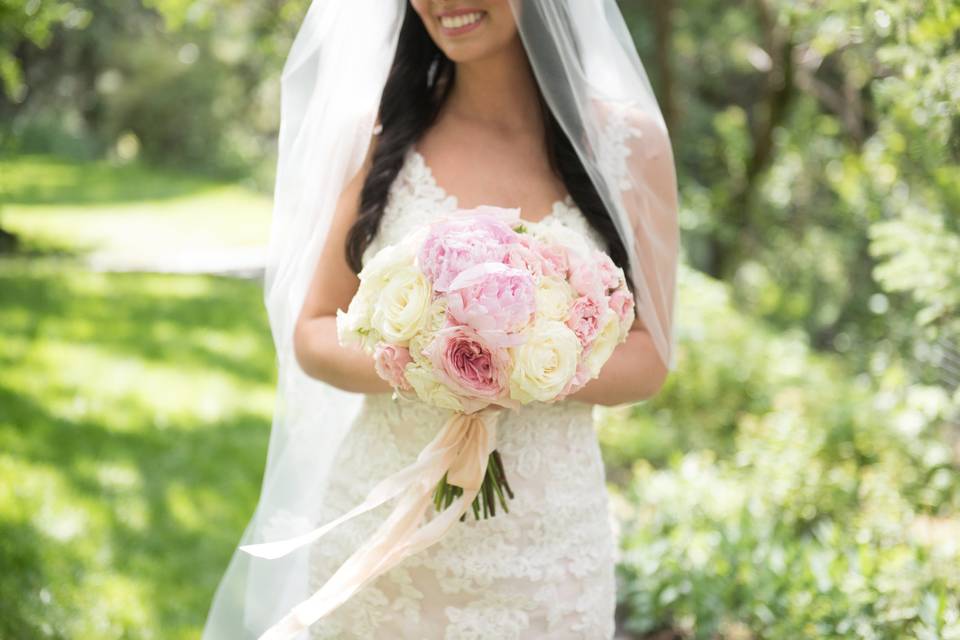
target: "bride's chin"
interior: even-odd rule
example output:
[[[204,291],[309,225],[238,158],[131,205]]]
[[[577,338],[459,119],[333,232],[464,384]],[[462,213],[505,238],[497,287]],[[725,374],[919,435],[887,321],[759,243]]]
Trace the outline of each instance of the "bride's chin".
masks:
[[[438,44],[448,59],[456,63],[466,63],[486,58],[494,55],[506,46],[501,42],[491,37],[474,40],[467,42],[443,42]]]

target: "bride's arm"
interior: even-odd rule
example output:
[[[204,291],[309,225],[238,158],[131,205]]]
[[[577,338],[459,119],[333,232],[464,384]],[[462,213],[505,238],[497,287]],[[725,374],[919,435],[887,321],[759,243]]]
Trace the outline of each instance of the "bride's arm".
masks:
[[[659,320],[669,342],[673,324],[672,313],[679,246],[679,231],[677,226],[678,198],[676,171],[669,134],[645,112],[630,111],[625,115],[633,133],[625,141],[630,151],[626,158],[633,187],[624,193],[624,204],[635,230],[636,252],[643,266],[644,284],[648,290],[654,314]],[[669,372],[658,352],[655,342],[638,315],[625,342],[617,346],[612,356],[602,368],[599,376],[570,397],[584,402],[605,405],[639,402],[657,394],[664,384]]]
[[[310,376],[347,391],[362,393],[388,393],[393,388],[376,373],[373,358],[358,347],[341,347],[337,341],[336,309],[346,310],[359,285],[359,280],[347,263],[345,251],[346,236],[358,214],[361,190],[371,165],[374,143],[370,144],[366,157],[359,171],[349,182],[339,198],[324,247],[320,255],[295,328],[294,347],[297,360],[304,372]]]
[[[627,340],[623,343],[618,345],[609,359],[602,368],[598,377],[590,381],[580,390],[569,396],[570,399],[588,403],[610,406],[641,401],[656,395],[662,387],[667,377],[668,372],[657,352],[651,338],[638,319],[631,328]]]

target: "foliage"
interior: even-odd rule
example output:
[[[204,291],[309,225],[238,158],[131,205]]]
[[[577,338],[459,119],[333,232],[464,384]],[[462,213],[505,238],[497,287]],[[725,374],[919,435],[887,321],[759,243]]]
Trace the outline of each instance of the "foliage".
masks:
[[[919,235],[957,235],[960,140],[960,42],[960,6],[955,2],[912,0],[849,0],[827,3],[762,0],[745,4],[697,0],[690,2],[650,3],[650,11],[633,13],[633,28],[643,59],[657,81],[660,101],[673,126],[683,204],[684,246],[692,266],[730,283],[737,304],[785,331],[802,327],[816,349],[839,352],[864,370],[875,355],[908,354],[916,361],[916,343],[931,340],[920,330],[908,297],[898,293],[934,272],[956,290],[956,273],[939,263],[956,242],[944,237],[924,261],[917,261]],[[670,59],[658,54],[655,44],[662,39],[664,7],[669,7]],[[914,256],[877,269],[908,249],[912,245]],[[927,296],[952,296],[942,285]],[[938,372],[917,370],[917,375],[934,379]],[[891,287],[891,270],[898,272],[899,287]],[[916,274],[908,282],[904,268]],[[915,231],[901,234],[905,224]]]
[[[877,378],[854,375],[833,358],[811,353],[798,337],[775,334],[731,309],[725,286],[690,272],[682,280],[683,335],[678,369],[685,375],[671,378],[662,394],[646,404],[610,414],[600,430],[604,454],[621,488],[614,501],[622,527],[621,600],[627,628],[639,634],[667,628],[695,638],[960,638],[960,576],[955,569],[960,561],[960,466],[940,425],[950,403],[942,388],[905,383],[906,370],[894,363]]]
[[[60,24],[72,29],[81,29],[87,25],[93,15],[87,10],[77,6],[72,2],[55,1],[39,2],[32,0],[4,0],[0,5],[0,48],[0,87],[9,99],[15,102],[23,100],[26,92],[21,65],[15,53],[16,48],[23,43],[28,42],[39,47],[46,47],[51,40],[54,28]]]
[[[956,35],[960,30],[960,5],[933,2],[923,14],[907,19],[902,7],[890,6],[891,21],[900,19],[898,34],[880,53],[885,64],[903,70],[882,80],[877,88],[877,106],[889,117],[878,130],[871,153],[874,165],[883,167],[889,196],[881,203],[883,218],[869,229],[870,249],[878,263],[873,274],[885,289],[913,303],[907,307],[921,329],[915,350],[927,349],[926,359],[938,368],[939,377],[955,389],[960,404],[960,298],[960,163],[960,50]]]
[[[279,8],[255,2],[136,2],[119,5],[105,0],[86,0],[84,10],[89,18],[72,29],[55,30],[46,48],[25,46],[17,57],[25,69],[23,98],[14,102],[0,100],[0,146],[10,152],[58,153],[67,150],[83,158],[112,157],[124,161],[140,156],[151,163],[195,167],[233,177],[253,171],[264,187],[269,186],[278,119],[279,77],[283,60],[307,3],[285,3]],[[0,14],[0,27],[18,28]]]

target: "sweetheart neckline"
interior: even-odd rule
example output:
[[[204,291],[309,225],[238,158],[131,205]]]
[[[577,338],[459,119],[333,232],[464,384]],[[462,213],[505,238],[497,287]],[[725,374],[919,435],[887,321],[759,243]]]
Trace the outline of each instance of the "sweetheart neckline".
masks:
[[[455,208],[459,208],[459,200],[457,196],[450,193],[438,183],[430,165],[427,162],[425,157],[417,150],[415,146],[411,145],[410,151],[419,161],[423,168],[426,179],[430,182],[431,186],[443,195],[442,200],[451,199]],[[546,221],[551,218],[557,218],[557,207],[563,207],[567,209],[574,209],[576,205],[568,193],[563,199],[559,199],[554,201],[549,212],[541,218],[537,220],[528,220],[521,217],[522,221],[532,224],[538,224]]]

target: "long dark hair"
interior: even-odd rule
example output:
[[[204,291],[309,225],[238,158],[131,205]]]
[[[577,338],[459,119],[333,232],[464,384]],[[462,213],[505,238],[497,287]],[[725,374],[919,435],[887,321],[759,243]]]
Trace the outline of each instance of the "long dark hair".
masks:
[[[361,256],[377,233],[392,183],[401,169],[406,152],[434,122],[455,81],[456,65],[437,47],[413,7],[408,2],[394,58],[382,95],[378,116],[382,127],[373,155],[371,168],[362,187],[358,218],[349,230],[346,241],[346,255],[349,266],[357,274],[362,268]],[[569,194],[588,222],[606,241],[609,255],[616,264],[624,269],[629,287],[633,290],[626,250],[613,222],[595,186],[589,177],[570,140],[544,99],[538,85],[537,94],[545,125],[544,140],[551,168],[562,180]],[[524,11],[521,20],[537,19],[534,11]],[[574,128],[576,134],[583,135],[579,121]]]

